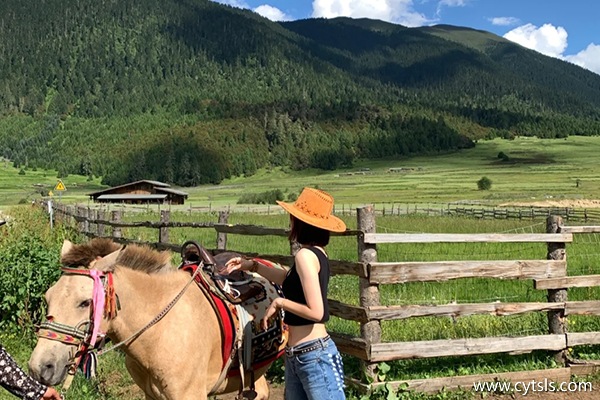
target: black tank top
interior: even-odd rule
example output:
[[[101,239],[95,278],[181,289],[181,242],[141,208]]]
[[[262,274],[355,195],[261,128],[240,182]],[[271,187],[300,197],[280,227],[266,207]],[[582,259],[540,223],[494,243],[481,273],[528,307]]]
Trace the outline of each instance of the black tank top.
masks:
[[[329,321],[329,311],[327,299],[327,292],[330,274],[329,262],[327,257],[320,249],[313,247],[307,247],[317,256],[320,265],[319,276],[319,281],[323,303],[323,318],[319,321],[309,320],[285,310],[284,322],[289,325],[293,326],[310,325],[318,322],[323,323]],[[294,262],[294,264],[288,272],[282,286],[282,290],[285,298],[298,303],[307,305],[301,281]]]

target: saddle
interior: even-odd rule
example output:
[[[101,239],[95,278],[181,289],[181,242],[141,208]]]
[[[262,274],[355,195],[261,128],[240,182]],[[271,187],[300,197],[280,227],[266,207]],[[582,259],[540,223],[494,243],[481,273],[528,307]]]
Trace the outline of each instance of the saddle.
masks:
[[[238,304],[243,303],[247,304],[264,300],[266,296],[265,290],[262,284],[253,279],[253,275],[243,271],[238,270],[226,275],[219,273],[226,267],[224,262],[219,263],[211,253],[197,243],[192,241],[187,241],[182,247],[182,259],[184,265],[189,264],[202,265],[202,270],[209,279],[208,283],[214,288],[216,293],[225,300],[233,304]]]
[[[243,388],[244,371],[249,371],[252,377],[254,370],[272,362],[283,354],[287,342],[288,330],[283,320],[283,312],[276,313],[269,321],[266,332],[260,326],[260,322],[269,306],[274,299],[282,296],[281,287],[273,284],[260,275],[239,271],[226,275],[218,273],[225,267],[225,259],[240,255],[236,253],[222,253],[214,256],[196,242],[188,241],[182,245],[182,264],[179,268],[192,274],[200,269],[200,273],[196,274],[196,282],[203,291],[217,314],[221,325],[223,369],[217,383],[210,393],[215,393],[225,376],[240,375]],[[277,264],[263,259],[254,259],[269,267],[282,268]],[[254,379],[252,378],[250,388],[254,389]]]

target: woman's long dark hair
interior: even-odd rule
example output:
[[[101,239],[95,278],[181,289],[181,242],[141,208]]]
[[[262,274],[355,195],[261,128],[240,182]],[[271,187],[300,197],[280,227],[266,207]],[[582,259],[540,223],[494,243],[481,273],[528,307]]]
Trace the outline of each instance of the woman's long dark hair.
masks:
[[[330,232],[327,230],[313,226],[300,220],[292,215],[290,215],[291,225],[291,230],[288,237],[291,242],[295,241],[302,245],[308,245],[324,247],[328,245],[330,238]]]

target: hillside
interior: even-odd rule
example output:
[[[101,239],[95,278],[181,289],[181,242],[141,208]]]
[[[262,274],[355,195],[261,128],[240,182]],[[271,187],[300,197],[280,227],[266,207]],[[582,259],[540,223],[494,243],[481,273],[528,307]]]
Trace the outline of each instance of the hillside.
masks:
[[[72,173],[102,178],[107,185],[143,178],[160,180],[184,186],[219,182],[231,176],[252,175],[259,167],[274,166],[331,170],[352,165],[356,160],[442,153],[472,146],[477,139],[521,135],[545,137],[600,134],[600,76],[570,64],[533,52],[486,32],[451,26],[412,28],[366,19],[312,19],[276,24],[253,13],[205,0],[76,0],[65,3],[60,1],[4,0],[0,6],[0,153],[22,168],[55,168],[61,177]]]

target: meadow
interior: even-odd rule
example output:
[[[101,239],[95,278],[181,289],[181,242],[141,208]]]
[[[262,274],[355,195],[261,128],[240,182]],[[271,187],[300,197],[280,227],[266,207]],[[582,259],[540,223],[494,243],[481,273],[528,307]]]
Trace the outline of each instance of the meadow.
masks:
[[[350,169],[330,171],[313,170],[295,171],[279,168],[259,170],[255,175],[230,178],[217,185],[207,185],[182,189],[189,193],[189,199],[182,208],[235,206],[242,194],[263,192],[279,188],[284,194],[297,193],[305,186],[318,186],[334,194],[337,204],[351,206],[370,203],[444,203],[461,201],[476,201],[488,204],[500,204],[510,202],[531,202],[553,199],[600,199],[600,166],[597,162],[597,151],[600,147],[600,137],[583,137],[574,136],[564,139],[540,139],[533,137],[519,137],[513,140],[497,139],[477,142],[476,147],[452,153],[382,160],[361,160]],[[27,169],[15,169],[9,161],[4,160],[0,165],[0,207],[29,201],[54,188],[58,179],[56,171],[46,171]],[[68,190],[62,193],[54,193],[54,198],[67,202],[89,202],[87,194],[104,188],[99,177],[89,181],[84,176],[71,175],[61,178]],[[478,190],[477,183],[484,175],[492,181],[491,190]],[[389,172],[390,168],[403,169],[398,172]],[[508,159],[498,158],[502,152]]]
[[[276,212],[258,215],[244,212],[244,206],[235,206],[242,193],[259,193],[277,188],[286,193],[297,193],[304,186],[318,186],[333,193],[338,204],[348,204],[348,209],[367,203],[424,204],[470,201],[493,204],[555,200],[594,200],[600,198],[598,183],[600,168],[594,161],[600,138],[570,137],[564,140],[541,140],[534,138],[519,138],[511,141],[497,140],[481,142],[474,148],[457,153],[395,160],[365,161],[348,170],[335,172],[263,170],[253,176],[230,179],[217,186],[186,188],[190,195],[187,205],[171,208],[171,221],[216,222],[218,209],[230,208],[229,223],[284,227],[288,225],[288,216]],[[452,281],[381,286],[381,304],[434,304],[490,302],[524,302],[545,301],[546,291],[535,291],[531,281],[464,279]],[[516,336],[547,333],[547,318],[542,312],[509,317],[481,315],[457,318],[421,318],[384,322],[383,341],[403,341],[495,336]],[[499,355],[389,362],[387,374],[390,380],[549,368],[557,366],[551,355],[543,351],[520,355]],[[497,244],[463,243],[459,244],[430,244],[378,245],[378,261],[545,259],[547,250],[544,244]],[[416,215],[388,216],[377,216],[377,232],[476,233],[540,233],[545,231],[545,220],[485,220],[451,217],[431,217]],[[141,399],[124,370],[121,356],[115,353],[100,361],[100,377],[91,383],[77,378],[72,399]],[[0,178],[10,186],[0,188],[0,209],[9,213],[12,205],[35,198],[34,189],[40,184],[52,189],[58,178],[51,172],[26,170],[22,175],[6,164],[0,171]],[[599,235],[579,235],[567,248],[569,275],[597,274]],[[267,254],[289,254],[289,245],[284,237],[254,237],[229,234],[228,249]],[[98,180],[88,181],[83,177],[70,176],[63,179],[68,190],[60,195],[60,201],[88,203],[87,193],[103,188]],[[336,276],[332,278],[330,298],[351,304],[358,304],[358,279],[348,276]],[[177,244],[193,238],[209,248],[215,248],[216,234],[212,229],[177,228],[170,231],[170,241]],[[31,349],[31,333],[12,332],[0,337],[0,341],[24,363]],[[355,237],[335,237],[328,248],[331,259],[356,260],[357,250]],[[600,331],[598,318],[578,316],[569,320],[571,331]],[[151,206],[125,214],[128,221],[158,221],[159,207]],[[157,241],[158,231],[143,228],[125,228],[122,236],[147,241]],[[358,335],[358,324],[333,317],[328,327],[332,331]],[[569,300],[596,299],[600,293],[595,288],[569,290]],[[596,359],[600,358],[600,349],[592,347],[574,349],[574,357]],[[360,378],[362,372],[356,359],[345,357],[346,371],[349,376]],[[476,183],[484,175],[494,182],[490,191],[478,190]],[[270,373],[275,381],[281,379],[281,365],[275,365]],[[356,228],[356,217],[344,214],[343,218],[351,229]],[[210,206],[212,212],[198,213],[193,209]],[[497,158],[500,151],[509,156],[507,162]],[[390,168],[402,168],[402,172],[388,172]],[[357,393],[349,392],[350,399],[360,397]],[[61,236],[74,235],[67,230]],[[0,400],[9,399],[1,392]]]

